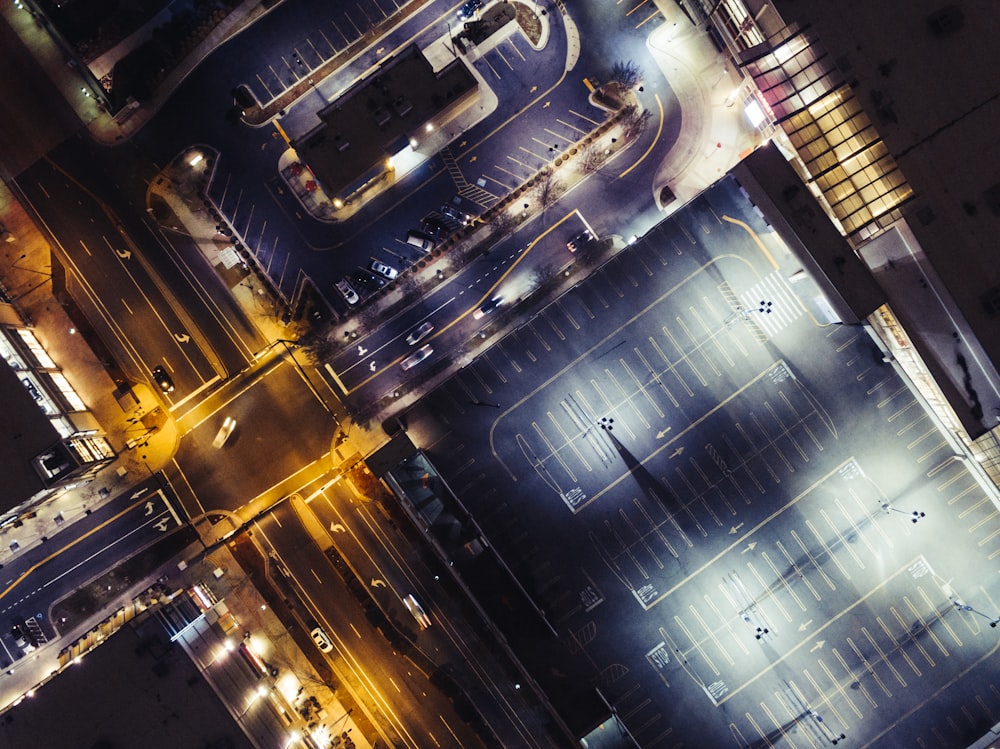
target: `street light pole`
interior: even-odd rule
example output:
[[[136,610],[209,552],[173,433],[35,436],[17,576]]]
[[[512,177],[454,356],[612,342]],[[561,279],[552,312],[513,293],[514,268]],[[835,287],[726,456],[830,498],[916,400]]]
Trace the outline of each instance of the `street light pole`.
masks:
[[[952,604],[959,610],[974,613],[989,620],[990,628],[996,628],[1000,623],[1000,616],[991,617],[983,612],[977,610],[970,605],[966,604],[959,599],[952,599]]]
[[[907,512],[896,508],[886,502],[881,505],[881,508],[888,514],[891,512],[897,512],[897,513],[910,516],[912,523],[916,524],[920,519],[926,517],[926,512],[918,511]]]

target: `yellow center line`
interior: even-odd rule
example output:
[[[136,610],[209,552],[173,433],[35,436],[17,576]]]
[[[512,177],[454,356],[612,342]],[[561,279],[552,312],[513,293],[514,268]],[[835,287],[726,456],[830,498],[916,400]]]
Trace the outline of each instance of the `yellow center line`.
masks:
[[[81,536],[62,548],[55,551],[51,554],[31,566],[0,593],[0,599],[2,599],[36,570],[97,532],[139,506],[151,500],[147,498],[139,500]]]
[[[647,149],[642,155],[634,164],[618,175],[618,178],[622,178],[643,162],[659,141],[662,131],[664,123],[664,112],[662,102],[659,96],[655,95],[656,101],[658,105],[660,117],[657,133]]]
[[[732,218],[726,215],[720,216],[723,220],[740,227],[746,231],[771,264],[776,271],[779,266],[769,251],[764,245],[761,240],[748,224],[740,220]]]
[[[272,123],[280,135],[290,147],[291,144],[290,139],[280,124],[280,123],[276,117],[272,122]]]

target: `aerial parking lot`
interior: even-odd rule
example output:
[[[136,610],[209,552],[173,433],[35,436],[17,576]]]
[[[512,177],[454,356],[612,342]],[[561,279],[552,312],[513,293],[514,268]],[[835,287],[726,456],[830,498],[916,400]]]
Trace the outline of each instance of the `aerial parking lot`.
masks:
[[[1000,551],[1000,527],[991,504],[967,466],[863,328],[827,322],[815,284],[800,279],[798,264],[730,180],[724,180],[508,334],[407,413],[406,426],[545,613],[565,646],[536,675],[548,689],[565,694],[569,681],[599,686],[643,746],[819,746],[848,736],[880,746],[912,745],[970,705],[1000,706],[989,687],[970,684],[939,689],[964,670],[985,669],[998,640],[989,619],[1000,609],[976,580]],[[936,542],[944,532],[962,541],[949,548]],[[919,710],[933,701],[937,713]]]

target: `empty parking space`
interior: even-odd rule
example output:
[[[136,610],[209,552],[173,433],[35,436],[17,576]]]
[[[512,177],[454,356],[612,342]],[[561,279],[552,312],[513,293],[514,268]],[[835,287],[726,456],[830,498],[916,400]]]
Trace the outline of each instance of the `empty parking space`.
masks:
[[[644,747],[692,738],[688,727],[667,721],[678,700],[703,702],[706,717],[727,713],[712,740],[735,737],[746,746],[819,746],[871,718],[906,721],[939,684],[953,682],[997,644],[990,618],[1000,614],[1000,604],[969,569],[1000,554],[1000,514],[977,476],[860,326],[823,324],[776,257],[774,236],[751,236],[748,225],[767,233],[749,208],[733,221],[732,194],[718,201],[711,191],[506,335],[424,400],[437,429],[428,451],[498,550],[505,553],[570,643],[567,659],[590,669]],[[935,543],[945,532],[955,543]]]

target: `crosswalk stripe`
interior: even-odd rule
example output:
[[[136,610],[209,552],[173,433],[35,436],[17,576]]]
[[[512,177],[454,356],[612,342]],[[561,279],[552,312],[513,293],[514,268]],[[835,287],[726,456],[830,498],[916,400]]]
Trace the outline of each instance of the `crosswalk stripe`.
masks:
[[[767,336],[772,337],[803,315],[803,307],[782,275],[777,272],[773,272],[746,291],[740,294],[740,301],[752,320]]]

